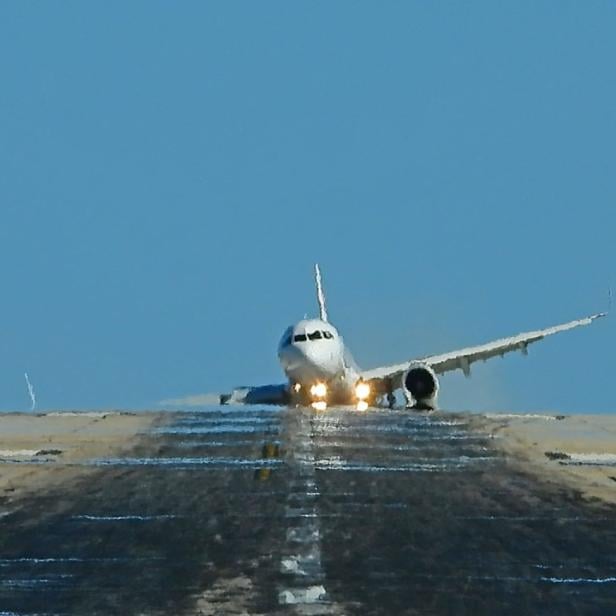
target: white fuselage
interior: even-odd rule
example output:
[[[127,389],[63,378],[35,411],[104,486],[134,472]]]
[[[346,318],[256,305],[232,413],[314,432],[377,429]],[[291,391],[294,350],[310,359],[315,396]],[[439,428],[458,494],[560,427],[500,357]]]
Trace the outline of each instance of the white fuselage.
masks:
[[[299,385],[307,389],[318,382],[326,383],[329,389],[340,393],[351,392],[358,377],[359,371],[346,350],[342,339],[336,328],[329,323],[320,319],[310,319],[301,321],[286,330],[279,345],[278,354],[281,366],[291,385]]]

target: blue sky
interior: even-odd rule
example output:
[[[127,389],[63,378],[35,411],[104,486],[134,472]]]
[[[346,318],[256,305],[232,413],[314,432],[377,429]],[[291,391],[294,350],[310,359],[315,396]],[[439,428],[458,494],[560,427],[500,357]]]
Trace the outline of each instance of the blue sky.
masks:
[[[42,408],[147,407],[166,397],[225,390],[235,385],[281,382],[274,349],[286,325],[316,310],[311,267],[317,259],[323,268],[330,313],[363,367],[371,367],[426,353],[439,352],[565,321],[606,308],[607,286],[616,285],[616,71],[616,6],[610,2],[301,2],[76,2],[0,4],[0,409],[26,409],[29,404],[23,373],[28,370]],[[514,356],[477,367],[471,380],[452,375],[441,382],[444,408],[590,411],[614,411],[615,318],[533,345],[528,358]]]

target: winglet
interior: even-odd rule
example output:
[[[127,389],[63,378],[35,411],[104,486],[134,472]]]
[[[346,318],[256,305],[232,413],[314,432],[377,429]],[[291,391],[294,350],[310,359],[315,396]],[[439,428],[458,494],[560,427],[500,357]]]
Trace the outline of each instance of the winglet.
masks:
[[[320,320],[327,322],[328,320],[325,298],[322,285],[322,279],[320,269],[318,264],[315,264],[315,278],[316,284],[317,298],[319,306]]]

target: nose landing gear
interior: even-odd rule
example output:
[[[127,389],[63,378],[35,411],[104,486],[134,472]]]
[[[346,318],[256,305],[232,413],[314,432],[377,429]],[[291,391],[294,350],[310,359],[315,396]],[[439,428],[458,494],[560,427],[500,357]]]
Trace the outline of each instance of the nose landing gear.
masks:
[[[387,379],[386,384],[386,398],[388,407],[391,411],[394,407],[396,400],[395,396],[393,392],[393,385],[391,379]]]

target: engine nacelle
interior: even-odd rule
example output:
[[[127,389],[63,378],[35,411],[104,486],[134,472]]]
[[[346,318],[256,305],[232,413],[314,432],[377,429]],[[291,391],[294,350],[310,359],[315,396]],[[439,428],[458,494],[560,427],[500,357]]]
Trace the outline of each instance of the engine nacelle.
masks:
[[[402,386],[408,407],[418,410],[435,410],[436,404],[439,388],[439,382],[435,372],[431,367],[425,364],[417,363],[412,363],[404,374],[402,380]]]

